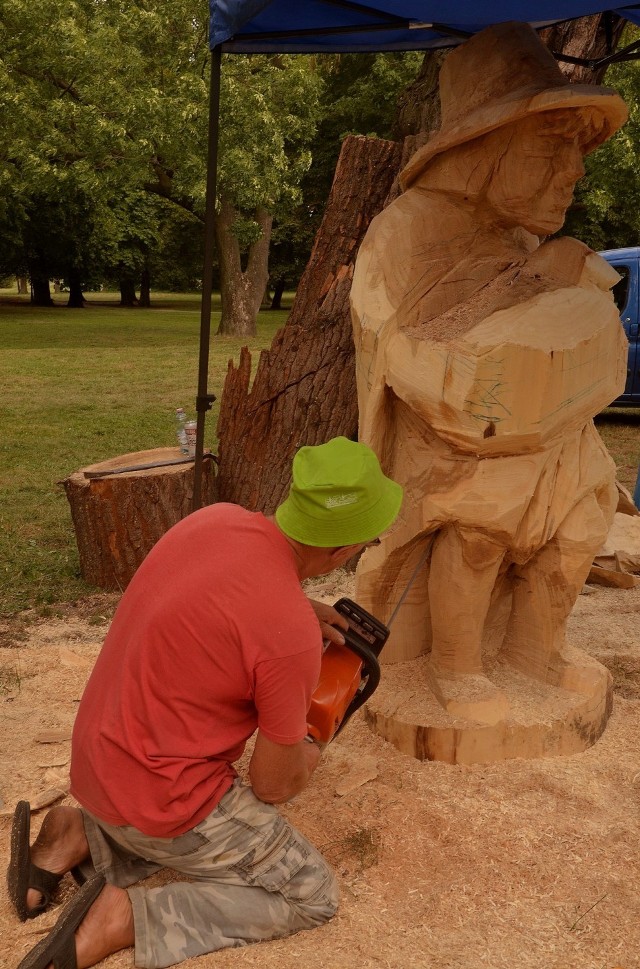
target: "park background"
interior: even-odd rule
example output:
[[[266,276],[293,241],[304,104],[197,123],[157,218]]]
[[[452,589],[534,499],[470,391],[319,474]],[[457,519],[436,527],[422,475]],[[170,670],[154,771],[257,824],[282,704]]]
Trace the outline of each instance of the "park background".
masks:
[[[68,508],[60,482],[78,468],[128,452],[172,445],[174,408],[184,406],[193,418],[198,358],[198,320],[202,271],[210,65],[206,4],[197,0],[165,0],[111,6],[88,0],[45,0],[36,6],[15,0],[4,3],[0,31],[0,124],[4,135],[0,160],[0,508],[1,616],[29,608],[47,608],[89,591],[81,580]],[[208,420],[206,446],[216,450],[216,420],[228,362],[246,344],[255,358],[283,325],[323,216],[343,138],[350,134],[400,140],[435,120],[433,87],[443,52],[364,54],[223,56],[216,248],[209,389],[219,398]],[[639,94],[640,68],[633,59],[596,72],[564,63],[574,80],[599,79],[618,89],[630,107],[630,120],[620,132],[590,157],[564,230],[597,249],[634,245],[640,238]],[[609,410],[599,418],[599,428],[617,464],[619,479],[633,492],[640,455],[635,411]],[[547,40],[587,54],[603,43],[604,21],[596,15]],[[616,18],[613,32],[620,46],[639,40],[640,31]]]
[[[205,5],[183,1],[105,5],[89,0],[45,0],[37,5],[5,0],[0,25],[0,120],[4,137],[0,158],[0,617],[0,797],[4,802],[1,864],[5,862],[10,809],[20,797],[35,798],[63,783],[68,761],[68,735],[82,690],[119,596],[99,592],[82,582],[67,500],[60,482],[77,468],[131,451],[175,444],[174,407],[193,411],[197,365],[205,178],[208,59]],[[462,768],[411,761],[355,722],[336,743],[314,789],[288,809],[292,819],[325,851],[340,873],[344,901],[338,918],[317,933],[197,960],[203,966],[352,967],[626,969],[640,965],[640,913],[637,893],[640,677],[637,590],[592,589],[579,600],[570,630],[576,642],[607,665],[615,677],[615,707],[608,729],[596,746],[578,757]],[[220,170],[221,219],[214,296],[211,390],[220,398],[229,359],[242,347],[266,349],[286,317],[324,210],[344,134],[402,138],[412,83],[421,69],[422,54],[224,57]],[[604,81],[620,90],[632,113],[624,130],[590,159],[564,230],[597,249],[634,245],[640,240],[638,96],[640,69],[634,62],[609,68]],[[633,490],[640,456],[636,411],[608,408],[596,421],[625,485]],[[0,966],[9,968],[37,941],[55,916],[19,927],[0,889]],[[312,590],[329,601],[352,590],[352,577],[343,572]],[[216,448],[217,403],[207,426],[207,447]],[[129,952],[105,962],[114,969],[132,964]]]

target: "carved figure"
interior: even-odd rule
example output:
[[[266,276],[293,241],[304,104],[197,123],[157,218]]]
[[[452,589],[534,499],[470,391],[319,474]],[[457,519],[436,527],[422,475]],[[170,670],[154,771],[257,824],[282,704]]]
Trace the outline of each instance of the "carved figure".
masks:
[[[412,158],[402,174],[403,194],[373,221],[358,255],[352,291],[361,438],[378,453],[386,473],[404,486],[406,495],[399,525],[359,563],[357,598],[375,614],[386,619],[403,587],[430,542],[430,559],[397,617],[384,661],[409,660],[429,651],[428,680],[441,708],[453,716],[493,725],[510,717],[510,699],[492,672],[509,667],[533,681],[589,695],[602,730],[610,682],[604,670],[569,651],[565,639],[566,621],[614,514],[617,498],[614,468],[591,418],[619,394],[625,383],[626,343],[610,290],[618,277],[602,259],[574,238],[542,239],[560,229],[586,154],[607,139],[626,119],[626,106],[615,92],[601,87],[570,85],[531,27],[511,23],[489,28],[448,55],[441,72],[442,128]]]

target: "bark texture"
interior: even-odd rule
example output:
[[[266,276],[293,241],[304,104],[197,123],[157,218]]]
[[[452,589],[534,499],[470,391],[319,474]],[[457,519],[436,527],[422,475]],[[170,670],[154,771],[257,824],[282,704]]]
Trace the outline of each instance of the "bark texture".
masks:
[[[150,294],[151,290],[150,270],[146,267],[142,270],[140,286],[140,296],[139,303],[140,307],[149,308],[151,305],[151,298]]]
[[[231,360],[223,392],[219,422],[220,498],[271,514],[288,490],[292,457],[299,446],[320,444],[339,434],[356,437],[357,429],[354,352],[349,313],[349,295],[355,259],[361,241],[373,216],[382,208],[398,165],[400,149],[395,142],[348,136],[343,145],[327,207],[309,263],[302,278],[287,325],[277,333],[271,348],[261,354],[253,384],[250,388],[251,355],[244,347],[237,367]]]
[[[132,277],[122,277],[119,282],[120,294],[120,306],[125,307],[133,307],[137,304],[137,300],[135,282]]]
[[[617,47],[626,21],[617,15],[597,14],[574,21],[568,21],[540,32],[541,39],[552,52],[558,52],[578,58],[587,58],[596,60],[606,56]],[[607,67],[595,68],[586,66],[576,65],[559,60],[558,64],[563,73],[574,83],[601,84]]]
[[[83,308],[85,304],[80,273],[76,270],[71,270],[68,277],[69,285],[69,295],[67,305],[70,308]]]
[[[108,590],[123,590],[152,547],[167,530],[192,511],[194,463],[163,466],[134,472],[122,473],[117,470],[129,466],[169,460],[181,457],[179,448],[163,448],[128,454],[81,469],[68,477],[63,483],[70,506],[79,554],[81,574],[88,583]],[[208,460],[203,462],[202,483],[203,506],[216,500],[214,462]],[[109,476],[89,478],[85,472],[114,471]]]

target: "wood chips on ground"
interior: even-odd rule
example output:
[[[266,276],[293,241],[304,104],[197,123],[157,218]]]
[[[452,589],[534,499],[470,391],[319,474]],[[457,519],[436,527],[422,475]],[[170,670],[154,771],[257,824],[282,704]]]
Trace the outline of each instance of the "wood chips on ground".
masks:
[[[571,640],[608,665],[615,681],[615,708],[605,733],[595,747],[575,757],[460,767],[414,761],[370,733],[358,715],[327,753],[309,788],[285,809],[287,816],[323,851],[338,872],[343,896],[339,913],[327,926],[286,939],[213,954],[182,963],[186,967],[233,969],[499,969],[628,969],[640,966],[640,591],[593,587],[579,599],[571,619]],[[0,797],[5,803],[0,819],[0,865],[6,869],[11,814],[17,799],[67,802],[69,734],[83,688],[107,626],[93,624],[79,616],[27,625],[17,643],[5,634],[0,652]],[[13,968],[55,921],[60,908],[22,925],[10,908],[4,880],[0,888],[0,968]],[[352,591],[352,578],[342,573],[312,585],[316,597],[331,601]],[[103,962],[105,969],[133,966],[133,950],[125,950]],[[60,904],[74,892],[73,882],[65,878]],[[34,834],[45,812],[44,806],[33,818]]]

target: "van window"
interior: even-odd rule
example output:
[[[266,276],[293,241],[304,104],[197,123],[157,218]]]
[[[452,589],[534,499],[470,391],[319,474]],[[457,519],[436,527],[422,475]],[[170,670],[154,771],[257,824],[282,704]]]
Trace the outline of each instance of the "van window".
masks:
[[[627,304],[628,300],[630,277],[630,270],[628,266],[622,265],[615,265],[614,268],[622,278],[612,287],[612,292],[614,300],[620,314],[622,314]]]

